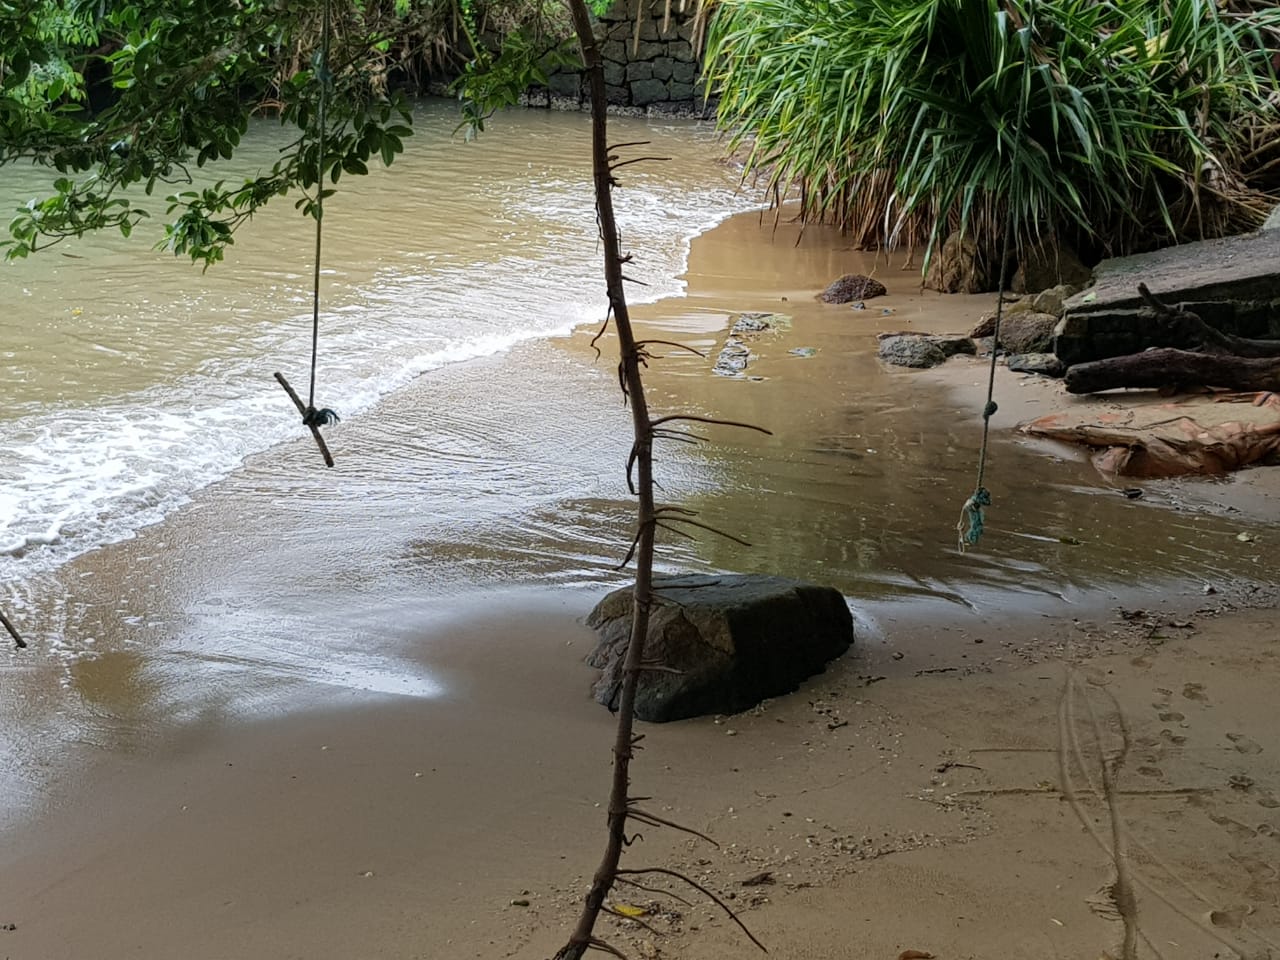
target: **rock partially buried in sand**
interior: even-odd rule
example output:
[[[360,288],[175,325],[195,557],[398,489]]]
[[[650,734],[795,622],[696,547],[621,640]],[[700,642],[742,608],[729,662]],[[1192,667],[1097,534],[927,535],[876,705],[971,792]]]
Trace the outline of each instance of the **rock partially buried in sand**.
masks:
[[[741,712],[766,698],[794,691],[804,679],[823,670],[826,663],[845,652],[854,640],[852,617],[843,596],[835,589],[780,577],[761,575],[690,575],[655,578],[658,600],[652,611],[644,659],[678,672],[646,671],[641,674],[635,708],[639,719],[662,722],[709,714]],[[603,670],[592,691],[597,702],[616,709],[631,624],[632,590],[624,587],[605,596],[585,622],[600,633],[600,641],[587,662]]]
[[[884,285],[871,277],[859,274],[845,274],[832,282],[820,295],[820,299],[825,303],[840,304],[861,301],[885,295],[887,291]]]
[[[935,366],[957,354],[976,354],[976,348],[972,338],[962,335],[941,335],[906,333],[879,334],[878,357],[886,362],[895,365],[916,368],[925,368]]]

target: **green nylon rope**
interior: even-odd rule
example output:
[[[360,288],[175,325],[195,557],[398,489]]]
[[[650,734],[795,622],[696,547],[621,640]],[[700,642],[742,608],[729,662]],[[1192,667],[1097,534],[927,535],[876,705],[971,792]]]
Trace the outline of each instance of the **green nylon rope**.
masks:
[[[956,528],[958,535],[958,549],[962,553],[979,542],[985,530],[984,509],[992,504],[991,492],[983,485],[989,446],[990,420],[999,408],[994,399],[994,385],[999,338],[1006,289],[1011,237],[1014,231],[1014,211],[1011,204],[1008,211],[1008,222],[1002,242],[997,305],[988,375],[987,398],[982,412],[983,430],[974,491],[964,503]],[[1014,135],[1011,163],[1012,174],[1016,176],[1029,97],[1030,81],[1027,71],[1034,19],[1033,3],[1029,3],[1027,24],[1023,29],[1026,39],[1023,45],[1023,81]]]

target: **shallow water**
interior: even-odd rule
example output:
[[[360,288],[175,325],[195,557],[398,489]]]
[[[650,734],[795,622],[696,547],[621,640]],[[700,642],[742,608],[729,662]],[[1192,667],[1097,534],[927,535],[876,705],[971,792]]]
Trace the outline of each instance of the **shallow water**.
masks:
[[[581,117],[527,113],[505,118],[479,146],[446,142],[450,118],[431,108],[417,152],[348,195],[325,229],[330,258],[320,400],[345,415],[328,433],[338,466],[326,471],[269,374],[279,367],[301,382],[306,358],[306,227],[283,213],[250,225],[228,262],[204,273],[115,240],[69,248],[86,260],[47,257],[0,273],[22,287],[18,314],[0,319],[12,392],[3,424],[4,603],[24,624],[33,649],[0,658],[0,789],[36,804],[62,765],[82,753],[143,751],[176,728],[196,729],[311,703],[342,705],[370,695],[465,696],[450,683],[456,610],[519,604],[511,585],[562,588],[584,612],[596,594],[625,577],[613,569],[630,538],[632,504],[623,477],[630,425],[617,388],[609,337],[595,359],[588,329],[549,338],[601,315]],[[614,135],[651,140],[678,161],[628,179],[619,199],[646,299],[679,293],[688,255],[688,295],[637,308],[645,328],[704,350],[708,358],[676,353],[652,366],[649,384],[655,411],[727,416],[771,428],[771,436],[709,428],[715,444],[662,450],[663,498],[700,509],[703,520],[752,541],[750,549],[712,536],[663,544],[664,567],[768,571],[830,583],[854,598],[869,636],[891,617],[1065,615],[1109,597],[1265,578],[1262,544],[1236,541],[1242,522],[1230,516],[1132,502],[1063,450],[1054,457],[998,429],[987,480],[996,498],[982,550],[959,554],[953,525],[972,484],[980,430],[976,399],[874,359],[876,331],[965,329],[990,300],[922,294],[912,272],[854,251],[829,230],[763,229],[747,214],[687,244],[689,233],[745,205],[705,129],[632,123]],[[780,310],[792,316],[790,331],[757,340],[748,380],[709,374],[733,311]],[[891,294],[859,311],[813,301],[824,281],[847,270],[878,273]],[[518,659],[520,637],[495,637],[488,656]]]
[[[206,272],[148,247],[148,238],[97,237],[69,243],[0,270],[0,380],[4,385],[0,419],[0,581],[54,568],[82,551],[122,538],[170,513],[196,491],[236,469],[246,457],[295,435],[286,400],[269,375],[283,369],[305,397],[310,326],[312,228],[284,198],[239,232],[225,262]],[[421,106],[411,147],[393,167],[342,183],[326,214],[322,335],[317,402],[351,419],[428,369],[501,351],[525,339],[566,331],[601,314],[584,116],[521,111],[497,118],[481,142],[467,144],[453,134],[457,121],[451,105]],[[622,228],[647,251],[648,300],[675,293],[689,237],[747,204],[704,127],[629,122],[618,129],[674,158],[670,164],[634,166]],[[240,176],[270,162],[286,137],[278,125],[264,120],[251,131],[235,170],[216,170],[217,176]],[[0,198],[19,203],[43,188],[39,170],[4,170]]]

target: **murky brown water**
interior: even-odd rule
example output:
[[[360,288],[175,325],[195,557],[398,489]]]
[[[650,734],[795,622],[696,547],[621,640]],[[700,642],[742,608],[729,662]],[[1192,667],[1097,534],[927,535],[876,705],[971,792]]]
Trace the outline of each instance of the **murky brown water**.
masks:
[[[608,353],[596,362],[582,330],[566,338],[528,339],[596,313],[589,211],[576,203],[585,133],[581,119],[528,114],[513,122],[512,139],[478,147],[502,171],[494,182],[468,183],[469,159],[447,169],[463,199],[438,210],[439,222],[399,208],[431,190],[416,182],[441,156],[408,161],[399,180],[372,180],[348,209],[368,211],[362,231],[332,243],[334,300],[351,306],[325,380],[363,399],[330,435],[339,466],[326,472],[267,379],[278,355],[297,368],[302,266],[273,264],[268,251],[303,246],[292,220],[253,225],[236,260],[206,275],[223,300],[210,314],[226,319],[164,342],[143,330],[122,357],[107,353],[107,387],[85,363],[102,351],[74,346],[66,324],[48,321],[59,350],[80,351],[64,396],[52,366],[20,381],[17,403],[27,417],[121,403],[124,420],[148,425],[188,377],[230,405],[226,418],[182,442],[214,444],[209,476],[162,505],[166,519],[62,564],[39,565],[35,548],[15,557],[28,574],[7,577],[5,603],[20,613],[33,647],[0,660],[0,780],[9,796],[40,797],[46,777],[79,746],[140,750],[179,724],[227,721],[305,702],[345,703],[370,694],[449,696],[447,638],[431,626],[459,604],[504,603],[512,584],[580,590],[584,611],[594,592],[623,578],[612,569],[629,539],[631,505],[622,476],[629,427]],[[873,355],[877,330],[966,328],[987,301],[919,293],[913,274],[863,257],[827,231],[767,233],[745,215],[696,240],[689,258],[689,295],[637,309],[640,321],[715,355],[732,311],[778,310],[792,315],[790,331],[758,340],[747,380],[712,377],[709,359],[676,354],[653,368],[653,406],[752,421],[773,430],[773,436],[715,430],[716,444],[665,450],[660,473],[666,497],[700,509],[704,520],[750,539],[751,550],[717,538],[664,545],[665,566],[781,572],[839,586],[873,619],[892,609],[952,610],[968,618],[1064,609],[1110,593],[1260,577],[1262,546],[1234,540],[1242,524],[1228,517],[1155,508],[1123,499],[1082,462],[1055,460],[1000,433],[987,477],[996,499],[982,550],[959,555],[953,526],[973,480],[979,433],[975,405],[926,377],[880,365]],[[627,235],[658,290],[683,252],[680,230],[733,204],[706,136],[681,126],[644,130],[681,159],[671,182],[647,181],[619,198],[642,206]],[[112,246],[106,262],[115,277],[138,255],[134,289],[98,328],[97,339],[120,350],[133,302],[147,299],[154,329],[205,278]],[[877,271],[892,293],[861,311],[818,304],[812,296],[829,277],[848,270]],[[61,281],[54,292],[41,285],[42,316],[69,315],[72,303],[97,303],[92,288]],[[439,328],[532,311],[546,323],[485,329],[460,341]],[[493,333],[513,348],[457,364],[471,346]],[[518,229],[500,223],[514,205],[537,215]],[[538,191],[564,178],[558,207]],[[246,432],[228,426],[241,414],[265,425]],[[41,450],[42,433],[5,452]],[[454,258],[438,275],[427,266],[431,256]],[[520,186],[523,168],[541,171],[528,191]]]

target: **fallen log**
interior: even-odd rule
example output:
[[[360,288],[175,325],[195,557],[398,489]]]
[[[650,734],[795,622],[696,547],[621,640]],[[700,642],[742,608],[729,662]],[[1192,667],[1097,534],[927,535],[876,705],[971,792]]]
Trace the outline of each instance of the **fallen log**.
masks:
[[[1135,354],[1079,364],[1070,367],[1064,377],[1067,392],[1074,394],[1094,393],[1121,387],[1155,389],[1203,386],[1220,387],[1238,391],[1259,391],[1280,392],[1280,357],[1242,357],[1217,353],[1200,353],[1170,348],[1154,348]]]
[[[1206,324],[1197,314],[1167,305],[1152,294],[1145,283],[1139,283],[1137,288],[1140,298],[1153,314],[1153,319],[1164,331],[1168,342],[1200,352],[1224,354],[1243,357],[1280,357],[1280,340],[1268,339],[1248,339],[1225,333]]]

